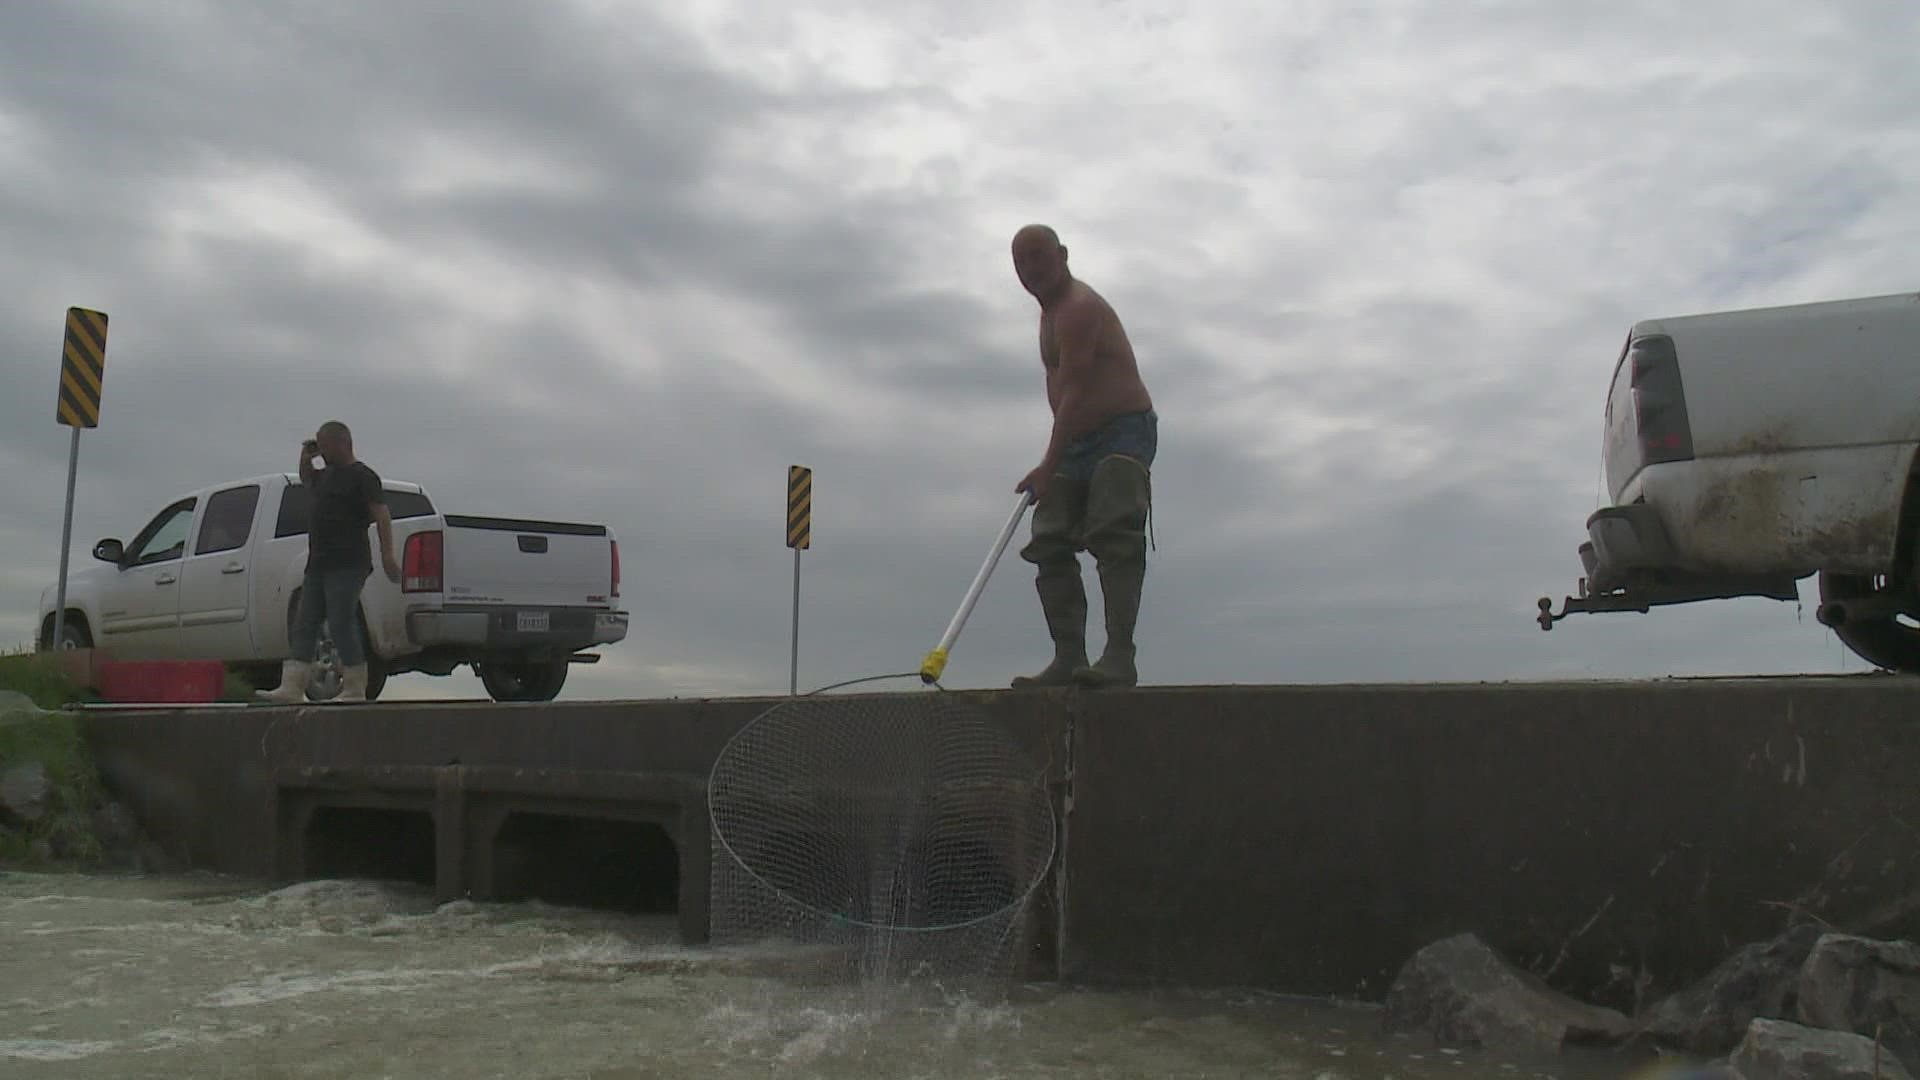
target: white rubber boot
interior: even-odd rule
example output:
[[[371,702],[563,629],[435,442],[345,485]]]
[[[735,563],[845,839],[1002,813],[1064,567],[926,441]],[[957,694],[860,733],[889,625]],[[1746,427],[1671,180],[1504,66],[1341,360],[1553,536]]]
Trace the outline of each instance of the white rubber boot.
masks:
[[[340,703],[363,703],[367,701],[366,693],[368,677],[368,666],[364,664],[342,668],[342,687],[340,693],[330,700]]]
[[[277,704],[288,704],[303,703],[306,699],[306,690],[311,674],[311,664],[287,659],[283,664],[280,686],[271,691],[256,691],[255,698],[260,701]]]

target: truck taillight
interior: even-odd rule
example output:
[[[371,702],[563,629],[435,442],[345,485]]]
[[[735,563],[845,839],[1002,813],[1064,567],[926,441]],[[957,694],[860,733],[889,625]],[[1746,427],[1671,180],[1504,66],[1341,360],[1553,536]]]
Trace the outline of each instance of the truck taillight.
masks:
[[[1689,422],[1677,353],[1673,340],[1665,335],[1649,335],[1635,340],[1631,346],[1631,394],[1643,465],[1692,459],[1694,455]]]
[[[611,596],[615,598],[620,596],[621,573],[621,566],[618,540],[611,542]]]
[[[437,530],[417,533],[409,537],[404,548],[402,579],[402,593],[427,592],[440,592],[443,588],[443,533]]]

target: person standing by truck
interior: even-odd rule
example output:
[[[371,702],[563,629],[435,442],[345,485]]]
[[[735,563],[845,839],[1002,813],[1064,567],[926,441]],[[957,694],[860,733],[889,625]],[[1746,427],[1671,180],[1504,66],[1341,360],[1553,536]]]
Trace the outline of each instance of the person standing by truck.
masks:
[[[389,580],[399,583],[402,572],[394,551],[391,517],[379,474],[355,456],[351,431],[343,422],[329,421],[301,445],[298,474],[310,494],[308,557],[297,616],[292,627],[291,657],[284,662],[280,686],[257,694],[264,701],[286,704],[304,700],[317,654],[319,633],[323,622],[330,631],[342,670],[342,688],[335,702],[366,701],[368,646],[356,616],[360,594],[373,569],[367,526],[377,524],[383,568]],[[327,467],[315,470],[313,457],[319,456]]]

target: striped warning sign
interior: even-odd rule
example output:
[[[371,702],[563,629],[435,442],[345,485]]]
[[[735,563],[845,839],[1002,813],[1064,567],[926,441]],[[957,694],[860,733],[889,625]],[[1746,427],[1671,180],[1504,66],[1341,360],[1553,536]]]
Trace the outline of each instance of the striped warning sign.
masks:
[[[60,424],[72,427],[98,427],[103,386],[108,317],[106,313],[77,307],[69,307],[67,314],[56,416]]]
[[[787,546],[797,550],[810,548],[811,493],[811,469],[800,466],[789,466],[787,509]]]

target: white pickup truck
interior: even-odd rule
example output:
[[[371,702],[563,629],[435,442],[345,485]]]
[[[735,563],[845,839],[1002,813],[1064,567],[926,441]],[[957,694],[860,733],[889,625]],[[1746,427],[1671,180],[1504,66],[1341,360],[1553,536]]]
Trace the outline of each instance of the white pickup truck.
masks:
[[[1920,294],[1902,294],[1655,319],[1634,324],[1617,359],[1604,414],[1606,479],[1611,502],[1587,519],[1588,542],[1578,547],[1586,576],[1557,616],[1548,597],[1538,600],[1543,630],[1574,612],[1647,611],[1656,606],[1740,597],[1798,600],[1797,581],[1819,574],[1818,619],[1859,656],[1889,671],[1920,672],[1920,552],[1920,476],[1916,476],[1916,449],[1920,449]]]
[[[367,697],[375,698],[390,675],[416,671],[445,676],[463,662],[472,666],[495,701],[545,701],[560,693],[571,663],[598,660],[580,650],[625,639],[629,614],[619,609],[620,565],[617,539],[607,526],[442,514],[418,484],[384,481],[403,581],[395,585],[380,570],[377,530],[368,527],[376,567],[362,592],[360,617],[369,652]],[[278,684],[278,664],[290,654],[290,630],[299,600],[307,554],[308,492],[296,475],[276,474],[205,487],[171,500],[128,542],[102,539],[92,552],[101,565],[70,572],[60,648],[100,647],[118,660],[220,660],[261,688]],[[339,693],[341,672],[325,630],[309,700],[324,700]],[[40,600],[40,648],[52,649],[57,588],[49,587]]]

